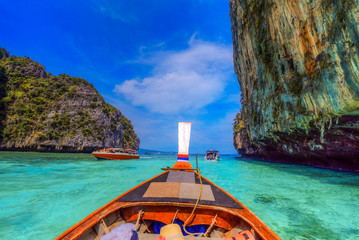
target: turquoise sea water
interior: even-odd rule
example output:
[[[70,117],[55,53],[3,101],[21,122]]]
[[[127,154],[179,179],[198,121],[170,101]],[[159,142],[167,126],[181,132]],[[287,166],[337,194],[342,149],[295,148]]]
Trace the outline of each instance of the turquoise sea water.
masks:
[[[140,160],[117,161],[98,161],[90,154],[22,153],[18,152],[0,152],[0,239],[52,239],[103,205],[130,188],[162,172],[159,168],[170,166],[176,161],[176,155],[142,155]],[[301,166],[269,163],[231,156],[222,156],[221,160],[216,162],[206,161],[200,155],[199,164],[202,174],[241,201],[279,235],[283,239],[359,239],[359,175],[344,173]],[[191,156],[191,163],[195,166],[195,157]]]

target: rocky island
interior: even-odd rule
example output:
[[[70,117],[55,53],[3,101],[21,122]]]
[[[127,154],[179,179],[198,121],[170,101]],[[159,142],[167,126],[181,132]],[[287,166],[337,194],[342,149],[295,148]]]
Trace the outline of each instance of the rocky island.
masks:
[[[95,148],[110,147],[118,147],[138,149],[140,141],[133,129],[131,122],[117,109],[104,101],[103,97],[98,92],[93,85],[83,79],[62,74],[55,76],[45,71],[45,67],[27,57],[18,57],[12,56],[4,49],[0,47],[0,150],[37,151],[62,152],[92,152]]]
[[[230,0],[230,13],[234,52],[234,65],[242,93],[242,108],[234,122],[234,144],[239,154],[262,157],[269,160],[350,171],[359,171],[359,27],[359,19],[358,0],[300,0],[296,1],[262,0]]]

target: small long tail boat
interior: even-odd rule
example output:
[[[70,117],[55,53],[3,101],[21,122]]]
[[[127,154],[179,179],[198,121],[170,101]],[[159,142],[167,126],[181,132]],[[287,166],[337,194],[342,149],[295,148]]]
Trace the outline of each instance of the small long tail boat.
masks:
[[[121,160],[138,159],[140,158],[138,153],[134,150],[130,149],[114,148],[106,148],[92,152],[92,155],[101,160],[107,159],[112,160]]]
[[[56,238],[56,240],[74,239],[87,240],[98,240],[102,237],[106,238],[107,234],[125,223],[133,223],[139,240],[149,240],[164,239],[168,240],[189,239],[224,239],[237,240],[241,239],[262,240],[279,240],[280,238],[254,214],[240,202],[206,178],[202,176],[198,167],[194,169],[188,161],[188,152],[191,123],[179,123],[179,148],[177,161],[172,168],[163,168],[164,172],[152,178],[129,190],[91,214]],[[183,231],[190,234],[186,236],[179,234],[165,238],[159,235],[166,226],[175,225],[171,223],[179,224]]]

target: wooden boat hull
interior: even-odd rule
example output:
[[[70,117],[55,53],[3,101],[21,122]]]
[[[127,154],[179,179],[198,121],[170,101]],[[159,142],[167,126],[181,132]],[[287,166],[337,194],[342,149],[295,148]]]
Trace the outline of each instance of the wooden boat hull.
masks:
[[[100,152],[93,152],[92,154],[98,159],[105,160],[103,159],[112,160],[123,160],[138,159],[140,158],[138,154],[134,154],[120,153]]]
[[[175,187],[165,190],[151,192],[151,186],[156,186],[159,184],[165,186],[175,185],[179,183],[184,185],[189,184],[188,181],[189,172],[177,171],[177,173],[170,173],[174,170],[168,170],[163,173],[156,176],[129,190],[96,211],[72,227],[56,238],[56,240],[73,239],[81,239],[96,240],[113,229],[125,222],[140,223],[139,232],[139,239],[156,239],[159,235],[152,233],[152,225],[156,222],[160,222],[164,224],[170,224],[174,219],[178,219],[184,222],[189,218],[190,220],[187,226],[191,226],[199,224],[209,226],[215,221],[210,238],[225,239],[245,230],[251,231],[256,240],[272,239],[279,240],[280,238],[245,206],[206,178],[202,177],[203,184],[201,183],[202,187],[209,186],[215,197],[215,201],[206,200],[201,198],[193,216],[190,218],[192,211],[195,206],[195,199],[185,198],[180,196],[176,197],[160,197],[156,198],[153,194],[158,194],[162,196],[166,190],[170,195]],[[181,178],[180,182],[173,182],[173,176],[178,177],[176,181]],[[195,179],[195,186],[199,179]],[[160,190],[160,188],[155,188],[155,190]],[[196,178],[198,174],[194,173]]]

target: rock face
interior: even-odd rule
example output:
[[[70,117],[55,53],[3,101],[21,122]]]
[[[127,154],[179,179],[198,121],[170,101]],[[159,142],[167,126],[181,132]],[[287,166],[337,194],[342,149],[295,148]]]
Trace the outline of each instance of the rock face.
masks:
[[[230,13],[234,50],[234,64],[242,94],[242,110],[235,120],[234,127],[234,144],[240,154],[259,156],[270,160],[295,163],[342,170],[359,171],[359,27],[359,0],[230,0]]]
[[[108,147],[118,147],[138,149],[140,142],[133,129],[131,122],[118,110],[106,102],[93,86],[83,79],[62,74],[54,76],[46,72],[43,66],[27,57],[13,57],[4,49],[0,48],[0,150],[21,150],[65,152],[91,152],[97,148]]]

